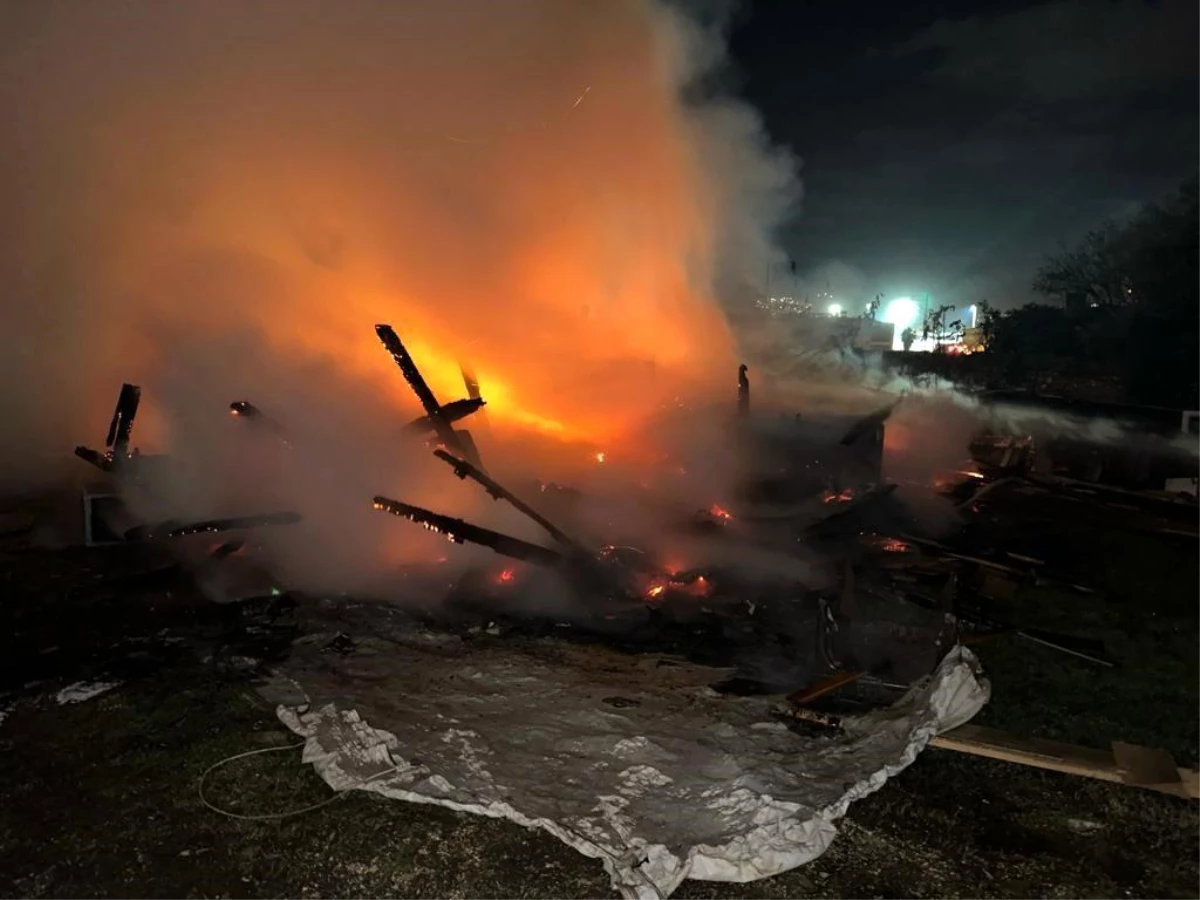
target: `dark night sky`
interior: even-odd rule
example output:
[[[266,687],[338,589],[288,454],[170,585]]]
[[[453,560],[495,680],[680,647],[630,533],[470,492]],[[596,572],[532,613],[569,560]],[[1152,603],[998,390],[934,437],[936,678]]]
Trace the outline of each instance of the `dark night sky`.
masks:
[[[1031,276],[1043,256],[1103,221],[1171,191],[1198,164],[1198,17],[1196,0],[1051,0],[1041,3],[916,0],[870,3],[853,0],[755,0],[740,12],[731,40],[742,93],[762,112],[773,139],[789,146],[803,161],[804,198],[800,215],[781,239],[803,273],[837,260],[861,272],[863,278],[832,276],[856,294],[924,294],[960,305],[984,298],[1006,307],[1029,301]]]

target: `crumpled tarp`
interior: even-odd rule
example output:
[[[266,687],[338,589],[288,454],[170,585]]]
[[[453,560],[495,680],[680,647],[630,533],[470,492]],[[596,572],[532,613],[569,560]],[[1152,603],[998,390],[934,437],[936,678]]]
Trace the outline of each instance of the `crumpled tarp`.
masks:
[[[292,681],[291,701],[280,704],[277,714],[289,728],[308,739],[302,755],[334,790],[365,789],[400,800],[429,803],[542,828],[587,856],[601,859],[617,890],[627,898],[665,898],[686,878],[739,882],[763,878],[809,862],[826,850],[847,807],[911,763],[932,736],[968,721],[988,699],[989,688],[970,650],[954,647],[931,677],[893,707],[845,722],[843,732],[806,736],[790,729],[771,712],[777,699],[721,695],[710,687],[728,671],[552,640],[470,641],[429,633],[361,644],[345,658],[320,652],[317,640],[296,648],[281,674]]]

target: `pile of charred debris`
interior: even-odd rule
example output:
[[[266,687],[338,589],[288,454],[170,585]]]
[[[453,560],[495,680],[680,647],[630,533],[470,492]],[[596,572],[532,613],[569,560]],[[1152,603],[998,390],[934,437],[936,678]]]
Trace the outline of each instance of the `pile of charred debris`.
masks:
[[[546,543],[535,543],[382,495],[374,497],[374,508],[440,534],[453,543],[486,546],[512,564],[467,572],[447,592],[444,569],[411,565],[403,574],[409,593],[424,601],[404,606],[421,624],[464,634],[551,636],[568,641],[596,641],[634,652],[663,653],[736,671],[725,687],[743,693],[783,693],[799,706],[836,692],[839,702],[875,705],[890,702],[933,669],[951,646],[1013,636],[1075,656],[1081,665],[1114,666],[1114,661],[1094,642],[1001,619],[991,609],[1022,585],[1053,584],[1080,592],[1090,588],[1063,582],[1042,559],[994,549],[969,525],[950,538],[925,534],[883,477],[884,432],[895,405],[834,426],[828,446],[799,448],[784,435],[754,433],[748,368],[740,367],[735,417],[773,474],[746,482],[733,512],[716,506],[678,513],[677,529],[726,545],[730,559],[739,553],[798,547],[831,563],[837,577],[817,589],[790,578],[750,578],[737,569],[717,565],[680,572],[662,563],[651,549],[629,546],[616,534],[601,542],[586,538],[572,512],[580,493],[560,485],[539,483],[538,510],[489,475],[476,443],[460,423],[485,406],[476,378],[464,370],[469,397],[443,404],[436,397],[394,329],[380,324],[375,331],[425,411],[406,428],[448,466],[447,475],[475,482],[491,498],[509,505],[545,531]],[[207,551],[199,569],[209,579],[235,563],[256,529],[297,523],[302,515],[286,510],[197,522],[130,522],[118,505],[100,513],[106,532],[126,541],[174,542],[201,533],[220,536],[221,542]],[[103,452],[77,447],[78,456],[125,485],[140,485],[156,460],[130,447],[141,390],[127,383],[121,390]],[[1004,481],[1020,478],[1011,465],[984,463],[949,477],[939,488],[969,518],[982,496]],[[554,578],[581,600],[571,617],[528,611],[511,600],[524,581]],[[290,607],[306,599],[261,572],[261,594],[242,592],[247,606]],[[232,417],[289,442],[285,427],[247,400],[229,404]]]

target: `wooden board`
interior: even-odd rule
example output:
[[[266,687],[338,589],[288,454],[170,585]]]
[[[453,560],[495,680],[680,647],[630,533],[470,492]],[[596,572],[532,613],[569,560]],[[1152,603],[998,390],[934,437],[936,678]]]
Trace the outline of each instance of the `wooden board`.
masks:
[[[1119,745],[1117,753],[1036,738],[1022,737],[977,725],[967,724],[931,739],[930,746],[1064,773],[1134,786],[1190,799],[1200,799],[1200,772],[1175,766],[1176,780],[1157,780],[1168,778],[1163,770],[1162,757],[1166,751],[1152,751],[1131,745]],[[1152,768],[1140,763],[1134,768],[1132,760],[1145,760],[1151,757],[1155,760]],[[1155,781],[1143,783],[1147,770],[1152,771]],[[1118,755],[1132,767],[1127,769],[1118,762]]]

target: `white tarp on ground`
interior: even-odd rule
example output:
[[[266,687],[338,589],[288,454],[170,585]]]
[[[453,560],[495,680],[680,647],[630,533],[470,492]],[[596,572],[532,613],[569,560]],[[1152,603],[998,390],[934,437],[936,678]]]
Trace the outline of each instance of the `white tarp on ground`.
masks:
[[[307,739],[303,757],[335,790],[364,789],[402,800],[430,803],[543,828],[583,854],[600,859],[624,897],[667,897],[685,878],[748,882],[808,863],[826,850],[847,807],[911,763],[932,736],[969,720],[988,699],[988,686],[969,650],[954,648],[931,678],[889,709],[848,722],[842,734],[802,736],[772,717],[772,698],[723,696],[710,687],[724,672],[551,640],[474,642],[428,635],[362,644],[348,657],[319,653],[316,642],[297,648],[283,673],[301,690],[277,710],[283,723]]]

